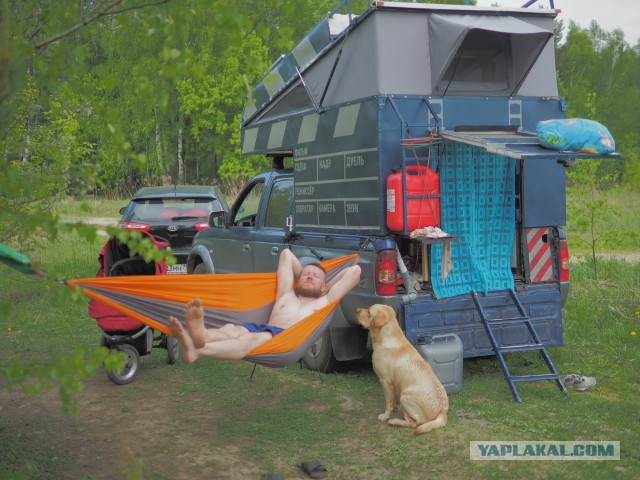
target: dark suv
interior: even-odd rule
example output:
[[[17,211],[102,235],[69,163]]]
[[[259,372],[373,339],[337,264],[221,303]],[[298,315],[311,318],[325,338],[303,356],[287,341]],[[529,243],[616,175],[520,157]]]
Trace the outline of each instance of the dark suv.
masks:
[[[208,186],[190,186],[177,185],[173,186],[151,187],[142,188],[135,193],[127,207],[123,207],[120,212],[123,216],[118,226],[128,230],[140,230],[156,237],[168,240],[173,254],[177,258],[177,263],[169,266],[168,274],[175,274],[186,273],[186,263],[194,235],[198,232],[209,227],[208,219],[212,212],[228,212],[228,207],[225,199],[218,187]]]

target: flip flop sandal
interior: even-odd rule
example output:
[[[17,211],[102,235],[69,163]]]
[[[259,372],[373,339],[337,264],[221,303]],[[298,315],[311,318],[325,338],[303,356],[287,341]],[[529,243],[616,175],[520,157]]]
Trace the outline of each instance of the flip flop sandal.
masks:
[[[320,479],[324,478],[328,476],[328,472],[321,463],[320,461],[316,460],[312,461],[303,461],[297,466],[304,472],[314,479]]]
[[[583,392],[587,390],[596,385],[596,379],[593,377],[580,377],[579,381],[574,382],[572,386],[573,386],[574,390],[578,392]]]
[[[563,381],[565,387],[573,387],[575,383],[581,379],[582,378],[580,375],[574,374],[570,374],[566,375]]]

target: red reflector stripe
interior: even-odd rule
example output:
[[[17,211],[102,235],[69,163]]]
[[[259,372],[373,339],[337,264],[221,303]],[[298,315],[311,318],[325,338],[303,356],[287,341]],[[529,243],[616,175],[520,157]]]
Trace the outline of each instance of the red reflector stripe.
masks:
[[[554,280],[551,255],[550,243],[544,241],[543,237],[549,230],[545,227],[543,228],[537,228],[527,229],[527,242],[529,258],[530,281],[536,283]]]

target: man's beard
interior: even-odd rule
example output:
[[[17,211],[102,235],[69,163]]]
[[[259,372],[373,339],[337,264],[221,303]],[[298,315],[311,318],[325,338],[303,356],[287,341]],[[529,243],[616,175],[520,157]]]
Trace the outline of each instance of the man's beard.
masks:
[[[309,298],[317,298],[321,297],[323,292],[321,288],[318,289],[314,288],[309,288],[299,285],[296,289],[295,291],[296,295]]]

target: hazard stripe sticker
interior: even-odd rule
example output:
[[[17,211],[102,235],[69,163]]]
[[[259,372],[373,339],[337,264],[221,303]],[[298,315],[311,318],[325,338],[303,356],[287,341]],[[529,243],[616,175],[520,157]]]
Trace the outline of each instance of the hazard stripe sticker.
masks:
[[[537,283],[555,280],[553,273],[551,253],[551,246],[549,242],[550,236],[548,233],[548,228],[535,228],[527,229],[527,243],[529,260],[530,282]]]

